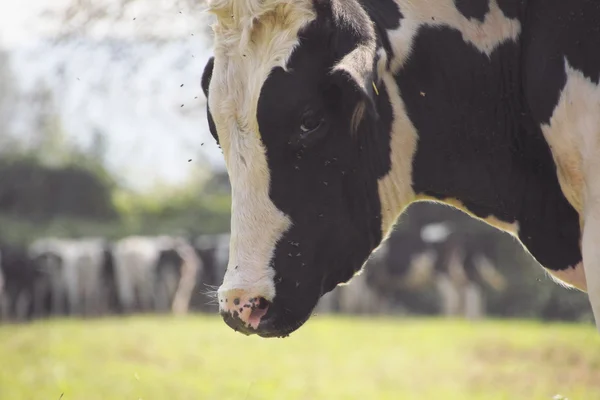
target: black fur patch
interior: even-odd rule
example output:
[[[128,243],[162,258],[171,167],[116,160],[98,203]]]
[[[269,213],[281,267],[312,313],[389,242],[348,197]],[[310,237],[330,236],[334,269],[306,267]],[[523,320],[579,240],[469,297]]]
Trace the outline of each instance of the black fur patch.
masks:
[[[600,14],[600,2],[591,0],[550,1],[532,0],[528,4],[529,10],[523,36],[523,50],[525,67],[524,78],[527,99],[536,121],[545,124],[549,122],[566,81],[565,60],[575,69],[581,72],[594,83],[598,84],[600,80]]]
[[[214,67],[214,57],[210,57],[205,66],[202,76],[201,82],[201,86],[207,100],[207,118],[210,132],[214,139],[219,145],[219,140],[217,132],[208,103],[209,94],[208,93],[210,83]]]
[[[523,21],[526,11],[527,0],[496,0],[499,8],[507,18],[516,19]]]
[[[489,0],[454,0],[456,8],[468,19],[475,19],[483,22],[486,16],[489,11]]]
[[[447,28],[422,28],[415,41],[412,56],[397,78],[406,108],[419,134],[419,144],[414,163],[414,190],[440,199],[451,198],[458,199],[472,212],[482,218],[493,216],[505,222],[519,222],[519,237],[541,265],[553,270],[565,269],[581,261],[578,215],[565,198],[559,185],[552,156],[538,124],[531,120],[521,96],[519,45],[513,42],[507,42],[499,46],[489,57],[465,42],[458,31]]]

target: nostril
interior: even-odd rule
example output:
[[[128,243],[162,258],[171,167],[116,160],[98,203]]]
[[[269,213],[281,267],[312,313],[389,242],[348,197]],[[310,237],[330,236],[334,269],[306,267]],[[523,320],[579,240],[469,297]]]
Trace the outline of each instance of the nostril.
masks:
[[[257,308],[260,310],[263,310],[268,308],[270,304],[270,302],[264,298],[262,297],[261,296],[258,300]]]

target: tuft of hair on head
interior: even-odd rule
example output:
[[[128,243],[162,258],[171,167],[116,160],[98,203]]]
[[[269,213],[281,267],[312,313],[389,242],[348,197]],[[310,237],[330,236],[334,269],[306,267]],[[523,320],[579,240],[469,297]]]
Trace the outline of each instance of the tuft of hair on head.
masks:
[[[267,12],[271,11],[279,5],[291,2],[279,0],[209,0],[207,1],[208,11],[216,15],[220,19],[227,20],[258,19]]]
[[[207,11],[215,15],[217,20],[213,27],[214,34],[224,41],[238,42],[241,47],[245,46],[249,43],[255,28],[266,20],[271,20],[271,25],[275,19],[280,26],[294,25],[297,20],[306,20],[314,16],[312,0],[207,0]]]

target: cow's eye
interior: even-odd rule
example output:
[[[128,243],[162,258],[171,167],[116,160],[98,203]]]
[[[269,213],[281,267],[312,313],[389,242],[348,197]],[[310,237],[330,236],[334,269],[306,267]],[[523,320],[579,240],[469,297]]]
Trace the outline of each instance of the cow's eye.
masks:
[[[316,112],[310,109],[309,109],[303,113],[297,123],[298,128],[290,138],[288,142],[294,149],[304,148],[305,149],[313,146],[326,136],[328,131],[327,126],[327,121],[323,112]]]
[[[300,129],[305,134],[307,134],[317,130],[321,126],[323,122],[323,117],[320,115],[312,111],[307,111],[302,117]]]

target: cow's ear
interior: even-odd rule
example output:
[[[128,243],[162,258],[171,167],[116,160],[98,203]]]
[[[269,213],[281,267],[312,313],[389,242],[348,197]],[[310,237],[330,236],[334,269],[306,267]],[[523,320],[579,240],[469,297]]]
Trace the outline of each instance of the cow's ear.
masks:
[[[365,109],[372,117],[377,117],[377,113],[375,97],[378,91],[376,84],[377,40],[373,22],[357,0],[329,0],[329,6],[331,22],[333,26],[333,51],[336,61],[331,70],[331,75],[334,84],[342,89],[343,99],[352,109],[353,128],[357,128],[363,117]]]
[[[210,82],[211,81],[214,67],[214,57],[210,57],[205,67],[202,75],[201,82],[202,89],[207,100],[207,118],[211,134],[217,143],[219,145],[219,141],[216,129],[208,103],[208,94]]]
[[[367,46],[359,45],[334,66],[331,72],[331,77],[334,83],[342,88],[345,98],[355,103],[363,103],[369,113],[373,116],[377,116],[375,97],[379,93],[377,92],[375,67],[376,57],[374,49]]]

